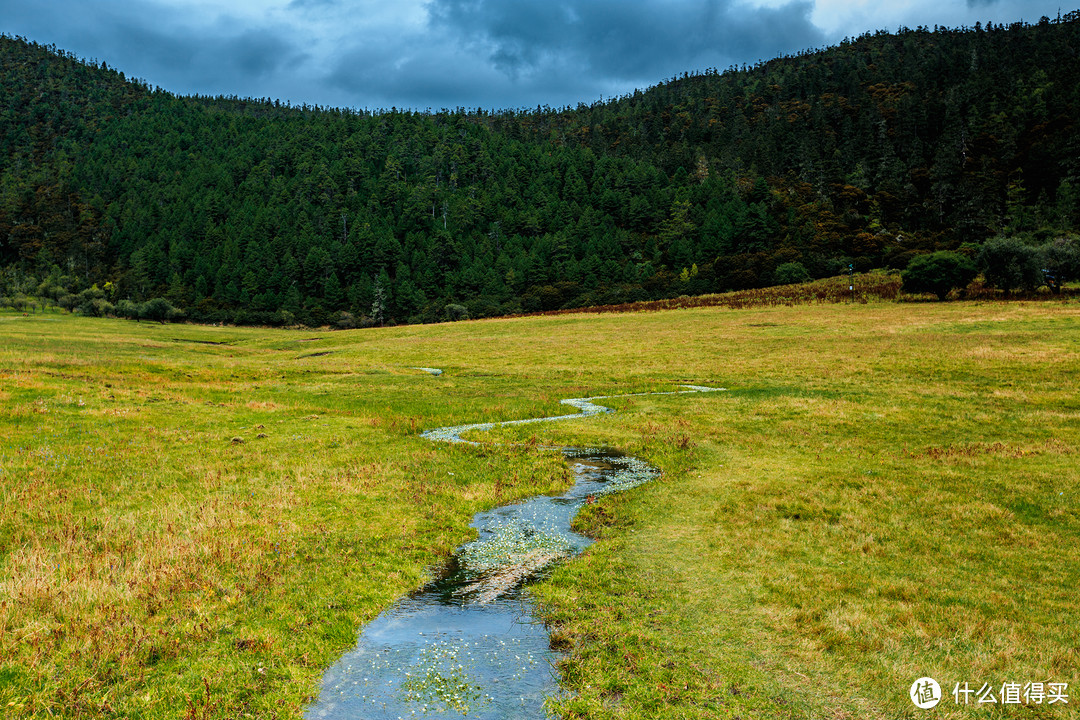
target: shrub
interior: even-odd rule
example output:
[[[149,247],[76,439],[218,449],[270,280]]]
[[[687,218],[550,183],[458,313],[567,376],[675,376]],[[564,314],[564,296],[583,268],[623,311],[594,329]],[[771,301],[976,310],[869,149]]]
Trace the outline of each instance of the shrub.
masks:
[[[122,299],[116,306],[115,312],[118,317],[129,319],[139,319],[139,305],[128,299]]]
[[[1058,293],[1062,284],[1073,280],[1080,279],[1080,241],[1075,237],[1061,237],[1039,248],[1039,259],[1045,282],[1053,292]]]
[[[468,319],[469,315],[468,310],[463,305],[457,304],[449,304],[445,306],[445,316],[448,321],[455,321]]]
[[[340,329],[356,329],[359,325],[359,321],[353,313],[345,311],[341,311],[339,314],[339,318],[336,323],[336,326]]]
[[[914,257],[902,273],[903,291],[911,293],[934,293],[940,300],[944,300],[952,289],[965,287],[975,278],[977,271],[974,263],[968,258],[956,252],[943,251]]]
[[[805,266],[799,262],[787,262],[778,266],[773,273],[773,279],[775,284],[782,285],[797,284],[809,281],[811,277]]]
[[[86,300],[79,304],[78,311],[83,315],[91,317],[103,317],[112,314],[115,309],[113,305],[103,298],[95,298]]]
[[[466,318],[479,318],[490,317],[498,315],[500,311],[499,303],[489,296],[481,296],[469,301],[466,306]]]
[[[139,309],[139,316],[146,319],[155,320],[163,324],[184,314],[164,298],[158,297],[150,300],[142,304]]]
[[[1007,296],[1013,289],[1033,290],[1045,283],[1041,270],[1038,251],[1014,237],[1001,237],[988,240],[983,246],[978,257],[978,267],[983,272],[987,285],[1004,290]]]

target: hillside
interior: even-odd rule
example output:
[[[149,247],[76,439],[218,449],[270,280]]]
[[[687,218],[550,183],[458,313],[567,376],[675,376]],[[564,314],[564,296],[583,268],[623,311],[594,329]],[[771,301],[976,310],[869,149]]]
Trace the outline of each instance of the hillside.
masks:
[[[0,296],[37,295],[92,314],[163,295],[195,320],[252,323],[416,322],[627,302],[757,287],[854,269],[903,268],[918,254],[953,248],[974,256],[985,239],[1005,235],[1041,245],[1080,227],[1080,60],[1080,16],[1073,13],[1055,21],[956,30],[923,28],[863,36],[835,47],[739,69],[684,76],[626,97],[576,108],[523,111],[364,112],[283,105],[268,99],[180,97],[52,48],[9,37],[0,37]]]

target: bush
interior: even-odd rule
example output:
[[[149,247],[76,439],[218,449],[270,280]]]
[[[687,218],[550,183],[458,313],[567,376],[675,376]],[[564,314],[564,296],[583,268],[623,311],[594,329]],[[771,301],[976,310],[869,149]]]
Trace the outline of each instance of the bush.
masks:
[[[129,299],[122,299],[116,306],[115,311],[117,316],[121,318],[139,320],[139,305],[138,305]]]
[[[774,284],[781,285],[797,284],[809,281],[811,277],[805,266],[799,262],[787,262],[778,266],[773,273]]]
[[[480,318],[497,316],[500,312],[500,308],[498,302],[489,296],[481,296],[471,300],[466,304],[467,318]]]
[[[449,304],[445,306],[445,316],[448,321],[455,321],[468,319],[469,315],[468,310],[463,305],[457,304]]]
[[[955,288],[965,288],[975,277],[977,273],[975,265],[969,258],[954,252],[942,251],[914,257],[909,263],[907,269],[902,272],[903,290],[910,293],[933,293],[941,300],[945,300],[950,291]]]
[[[1039,261],[1039,252],[1016,238],[1010,237],[1002,237],[989,240],[983,246],[978,257],[978,267],[983,272],[987,285],[1004,290],[1007,296],[1013,289],[1033,290],[1045,283]]]
[[[81,315],[92,317],[103,317],[113,314],[115,307],[105,299],[101,298],[95,298],[84,300],[77,308]]]
[[[150,300],[142,304],[139,309],[139,316],[146,319],[155,320],[163,324],[184,314],[164,298],[158,297]]]
[[[1040,263],[1045,282],[1053,292],[1058,293],[1062,284],[1073,280],[1080,279],[1080,241],[1075,237],[1061,237],[1039,248]]]
[[[353,313],[345,311],[341,311],[339,314],[339,318],[335,324],[340,329],[354,329],[359,327],[359,321]]]

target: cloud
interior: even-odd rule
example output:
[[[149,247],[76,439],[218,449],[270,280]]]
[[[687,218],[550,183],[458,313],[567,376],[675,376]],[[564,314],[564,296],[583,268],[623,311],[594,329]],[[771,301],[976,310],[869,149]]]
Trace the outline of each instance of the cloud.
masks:
[[[288,9],[302,9],[337,6],[339,4],[339,0],[292,0],[288,5]]]
[[[362,105],[369,108],[408,107],[424,110],[463,107],[484,107],[501,108],[537,104],[534,98],[541,95],[543,103],[552,103],[551,97],[567,102],[575,101],[593,88],[572,77],[567,83],[562,76],[534,78],[527,82],[516,82],[493,66],[485,52],[480,52],[456,35],[420,34],[405,38],[404,51],[388,38],[369,38],[338,57],[326,81],[343,95],[365,99]]]
[[[50,43],[88,59],[103,60],[127,74],[180,93],[273,95],[267,82],[309,57],[294,41],[296,33],[286,25],[252,24],[246,17],[193,11],[163,3],[105,1],[90,3],[74,0],[41,0],[31,3],[3,0],[0,11],[13,30],[39,42]]]
[[[177,93],[219,94],[275,98],[296,103],[376,108],[532,107],[573,105],[628,93],[689,71],[740,65],[825,45],[862,32],[902,26],[972,24],[976,21],[1037,21],[1039,15],[1056,13],[1057,0],[905,0],[891,4],[872,0],[475,0],[238,0],[224,4],[201,0],[0,0],[0,29],[100,61]]]
[[[823,44],[823,35],[809,20],[812,2],[792,0],[779,7],[750,9],[727,0],[562,0],[430,0],[425,23],[391,37],[369,34],[336,55],[326,81],[343,94],[365,98],[371,107],[524,107],[573,105],[628,92],[689,70],[726,66]]]
[[[222,54],[241,74],[254,78],[260,78],[271,76],[289,64],[302,60],[304,55],[293,47],[282,37],[275,33],[263,30],[253,30],[244,32],[229,39],[230,48]]]
[[[511,4],[497,0],[433,0],[430,6],[432,31],[450,29],[475,45],[486,48],[491,65],[512,79],[532,78],[549,72],[590,73],[598,79],[611,82],[644,81],[652,83],[682,71],[735,64],[746,59],[763,59],[794,49],[803,49],[821,44],[825,38],[809,19],[814,4],[806,0],[792,0],[778,7],[750,7],[727,0],[643,0],[631,3],[620,0],[519,0]]]

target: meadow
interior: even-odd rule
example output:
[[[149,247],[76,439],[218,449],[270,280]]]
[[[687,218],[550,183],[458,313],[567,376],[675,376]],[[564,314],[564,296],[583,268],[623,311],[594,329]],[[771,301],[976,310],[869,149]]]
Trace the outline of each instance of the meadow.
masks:
[[[57,314],[0,314],[0,704],[8,717],[297,717],[317,691],[321,672],[354,642],[358,628],[396,598],[423,583],[444,556],[470,536],[468,522],[476,510],[566,486],[570,473],[546,444],[612,446],[650,461],[665,473],[652,483],[588,506],[578,525],[602,541],[531,589],[552,627],[566,694],[552,705],[563,718],[731,718],[1074,717],[1079,704],[1080,489],[1076,471],[1080,432],[1080,306],[1074,301],[998,303],[875,303],[551,316],[333,332],[153,324]],[[477,433],[479,448],[430,443],[418,434],[434,426],[560,414],[559,398],[675,390],[680,383],[728,387],[727,392],[612,400],[616,415]],[[963,684],[1067,683],[1071,702],[957,704],[951,690]],[[938,679],[946,696],[934,710],[917,710],[907,696],[910,683],[924,675]],[[443,368],[437,378],[415,367]]]

